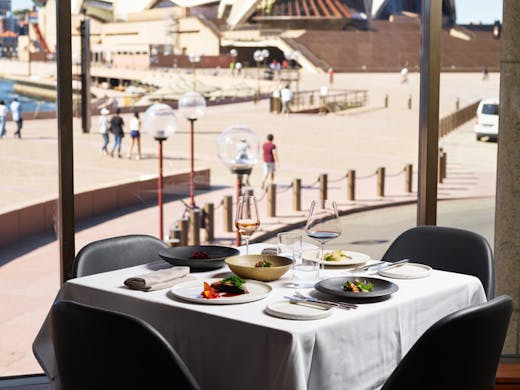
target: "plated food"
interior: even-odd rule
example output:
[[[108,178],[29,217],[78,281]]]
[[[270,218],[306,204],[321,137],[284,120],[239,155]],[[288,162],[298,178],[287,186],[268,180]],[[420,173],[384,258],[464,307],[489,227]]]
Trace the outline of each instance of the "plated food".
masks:
[[[338,250],[326,251],[324,253],[324,261],[319,261],[327,266],[347,266],[362,265],[370,260],[370,256],[366,254],[358,252],[339,249]]]
[[[189,266],[191,271],[199,271],[217,269],[222,267],[226,258],[232,256],[238,255],[241,252],[235,248],[212,245],[196,245],[194,246],[189,246],[173,247],[160,250],[158,254],[163,259],[169,263],[178,266]]]
[[[285,257],[265,254],[257,254],[253,255],[243,255],[230,257],[226,259],[226,263],[233,273],[244,279],[252,279],[266,282],[276,280],[283,276],[288,271],[292,265],[292,260]]]
[[[341,276],[322,280],[315,285],[315,289],[323,293],[342,298],[353,298],[357,299],[376,298],[381,298],[392,294],[398,291],[398,286],[390,281],[378,278],[359,276],[347,277]],[[358,289],[360,291],[354,291]]]
[[[189,302],[210,305],[214,305],[237,304],[250,302],[262,299],[268,295],[272,290],[271,286],[262,282],[251,280],[244,280],[235,275],[224,278],[216,278],[193,280],[177,284],[171,288],[168,295],[174,298]],[[237,287],[241,291],[236,290]],[[240,286],[244,287],[241,290]]]

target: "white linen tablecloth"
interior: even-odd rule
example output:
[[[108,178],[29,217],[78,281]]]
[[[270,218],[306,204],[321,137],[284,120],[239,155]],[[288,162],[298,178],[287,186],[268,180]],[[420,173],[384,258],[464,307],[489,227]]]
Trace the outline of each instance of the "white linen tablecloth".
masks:
[[[406,353],[425,330],[442,317],[464,307],[484,302],[486,298],[480,281],[472,276],[434,270],[428,278],[409,280],[392,279],[400,288],[388,300],[373,303],[359,304],[359,309],[346,311],[335,309],[331,317],[310,321],[285,320],[269,316],[264,311],[266,304],[292,294],[295,290],[285,286],[291,279],[290,271],[279,280],[271,283],[273,290],[266,298],[256,302],[234,305],[207,305],[184,302],[172,297],[168,290],[145,292],[127,289],[123,284],[126,278],[162,267],[164,263],[154,263],[70,280],[61,288],[58,298],[125,313],[141,318],[156,328],[173,346],[185,362],[203,389],[247,389],[272,390],[310,389],[317,390],[338,389],[371,390],[380,387]],[[51,344],[46,331],[41,331],[35,344],[49,375],[55,379],[55,366]],[[230,271],[226,268],[218,271],[192,274],[203,280]],[[346,274],[344,269],[326,270],[327,277]],[[257,254],[263,247],[262,243],[250,247],[250,251]]]

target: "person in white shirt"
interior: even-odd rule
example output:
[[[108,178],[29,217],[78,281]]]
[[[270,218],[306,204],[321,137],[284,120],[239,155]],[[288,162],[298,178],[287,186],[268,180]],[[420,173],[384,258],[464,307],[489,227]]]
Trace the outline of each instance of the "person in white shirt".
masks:
[[[287,85],[280,91],[280,95],[282,104],[282,113],[284,113],[288,116],[290,109],[289,105],[293,95],[291,90],[289,89],[289,85]]]
[[[12,115],[12,119],[17,125],[17,129],[15,133],[14,134],[15,137],[21,138],[21,132],[23,124],[22,116],[21,111],[21,105],[18,100],[17,98],[14,98],[13,102],[11,103],[10,108]]]
[[[6,105],[4,100],[1,100],[0,103],[0,138],[4,138],[6,135],[6,119],[8,111],[8,109]]]
[[[136,111],[133,117],[130,122],[130,126],[131,144],[127,156],[130,160],[131,158],[133,149],[135,144],[137,145],[137,155],[136,159],[139,160],[141,159],[141,153],[140,132],[141,122],[139,117],[139,113]]]
[[[104,108],[100,111],[101,115],[99,118],[99,131],[103,138],[103,145],[101,150],[104,155],[108,155],[108,149],[107,149],[109,141],[110,118],[108,116],[110,112],[107,108]]]

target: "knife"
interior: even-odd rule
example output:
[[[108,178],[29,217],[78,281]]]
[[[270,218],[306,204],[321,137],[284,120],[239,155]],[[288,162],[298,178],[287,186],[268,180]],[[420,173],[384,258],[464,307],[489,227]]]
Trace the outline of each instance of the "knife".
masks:
[[[407,263],[411,260],[408,259],[403,259],[398,261],[390,263],[386,265],[381,266],[374,270],[370,270],[370,273],[373,274],[378,272],[382,270],[386,270],[391,268],[398,267]]]

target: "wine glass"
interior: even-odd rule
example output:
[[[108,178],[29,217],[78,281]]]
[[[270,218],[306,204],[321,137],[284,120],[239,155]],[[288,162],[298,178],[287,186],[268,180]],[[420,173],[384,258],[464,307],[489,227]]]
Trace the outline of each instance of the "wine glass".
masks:
[[[321,264],[320,269],[321,277],[323,277],[324,267],[324,251],[326,242],[339,237],[342,231],[338,213],[337,206],[335,201],[324,200],[322,201],[312,201],[305,229],[307,236],[318,241],[321,247],[320,254]]]
[[[246,254],[248,254],[248,249],[250,236],[259,228],[260,224],[256,199],[253,195],[245,195],[239,197],[235,218],[235,225],[241,235],[245,238],[246,242]]]

